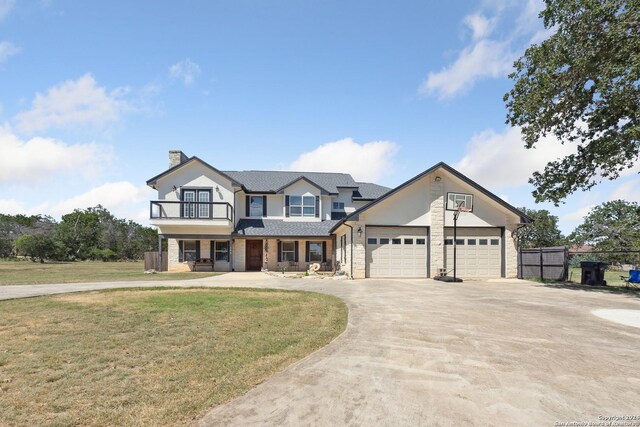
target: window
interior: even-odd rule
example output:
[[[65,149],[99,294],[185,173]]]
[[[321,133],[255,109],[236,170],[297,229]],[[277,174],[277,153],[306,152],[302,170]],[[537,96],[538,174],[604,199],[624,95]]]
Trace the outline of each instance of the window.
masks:
[[[492,246],[500,245],[499,244],[499,239],[491,239],[491,241],[490,241]]]
[[[447,193],[447,203],[446,210],[457,210],[459,206],[463,206],[470,209],[473,209],[473,197],[471,194],[451,193]]]
[[[206,218],[210,216],[210,204],[209,206],[210,198],[210,191],[198,191],[198,202],[203,202],[198,205],[198,217],[202,218]]]
[[[309,250],[308,257],[309,262],[323,262],[323,250],[322,243],[320,242],[309,242],[308,246]]]
[[[486,239],[479,239],[479,245],[483,245],[483,246],[488,244],[488,240]]]
[[[210,210],[211,190],[182,190],[182,217],[187,218],[210,218]]]
[[[468,239],[467,242],[468,245],[476,245],[476,239]]]
[[[229,241],[216,241],[215,244],[215,261],[229,261]]]
[[[368,238],[367,240],[367,244],[377,244],[377,239],[375,238]]]
[[[402,240],[403,239],[397,238],[393,238],[392,240],[392,244],[401,244]]]
[[[182,261],[195,261],[197,258],[197,245],[196,241],[186,241],[186,240],[182,242],[183,249],[182,247]]]
[[[337,211],[345,210],[344,209],[344,202],[333,202],[332,205],[332,210]]]
[[[380,238],[380,244],[389,244],[389,239],[387,238]]]
[[[315,217],[315,196],[290,196],[290,202],[289,210],[290,216],[294,216]]]
[[[413,243],[413,239],[407,238],[404,239],[404,244],[408,245],[412,245]]]
[[[453,239],[445,239],[444,242],[445,245],[453,245]]]
[[[426,244],[426,239],[416,239],[416,244],[418,245],[422,245]]]
[[[463,245],[465,244],[465,240],[463,239],[456,239],[456,245]]]
[[[282,261],[295,261],[295,242],[282,242],[281,247],[281,257]]]
[[[250,202],[249,216],[254,217],[263,217],[264,196],[249,196]]]

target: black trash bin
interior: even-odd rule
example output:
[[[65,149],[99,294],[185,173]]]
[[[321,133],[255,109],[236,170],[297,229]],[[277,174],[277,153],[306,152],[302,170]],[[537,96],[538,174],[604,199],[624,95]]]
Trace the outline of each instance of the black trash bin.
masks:
[[[581,284],[592,285],[599,285],[603,286],[607,284],[604,278],[605,271],[608,265],[608,262],[598,261],[584,261],[580,263],[582,272],[581,277]]]

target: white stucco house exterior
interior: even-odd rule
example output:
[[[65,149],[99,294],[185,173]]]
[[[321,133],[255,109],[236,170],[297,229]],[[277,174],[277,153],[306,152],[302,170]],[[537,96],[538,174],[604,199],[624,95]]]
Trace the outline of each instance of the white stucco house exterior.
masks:
[[[311,263],[319,263],[326,271],[341,270],[353,278],[378,277],[430,277],[451,272],[453,268],[453,215],[458,206],[463,205],[471,210],[458,215],[456,238],[457,276],[463,278],[517,277],[517,245],[515,234],[518,227],[531,221],[523,213],[444,163],[439,163],[393,189],[370,183],[357,182],[349,174],[333,173],[275,171],[221,171],[197,157],[187,157],[180,151],[171,151],[169,168],[146,182],[159,193],[157,200],[150,201],[150,223],[158,228],[159,238],[168,240],[168,271],[187,270],[196,259],[209,263],[215,271],[285,270],[305,271]]]

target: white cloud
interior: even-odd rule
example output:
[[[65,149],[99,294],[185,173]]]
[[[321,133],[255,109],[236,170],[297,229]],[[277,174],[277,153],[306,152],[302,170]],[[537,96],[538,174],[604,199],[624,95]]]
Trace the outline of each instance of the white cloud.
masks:
[[[328,172],[343,172],[350,173],[356,180],[375,182],[384,176],[392,173],[394,163],[393,159],[398,149],[397,144],[389,141],[380,141],[358,144],[349,137],[341,140],[324,144],[309,152],[302,154],[286,168],[286,170]]]
[[[491,188],[499,188],[516,187],[527,183],[533,172],[542,170],[547,163],[575,152],[575,146],[570,144],[560,144],[552,135],[541,139],[534,149],[525,149],[520,130],[516,128],[507,128],[501,133],[490,130],[486,130],[472,137],[467,146],[465,156],[454,166],[464,174],[477,181],[482,185]]]
[[[446,99],[462,93],[480,80],[490,78],[505,78],[512,69],[513,63],[524,49],[534,42],[541,42],[556,30],[545,30],[538,15],[544,6],[543,0],[512,1],[497,1],[486,1],[481,4],[481,9],[489,10],[491,17],[480,11],[465,16],[462,21],[471,31],[471,40],[458,54],[453,61],[438,72],[430,72],[418,88],[418,94],[426,96],[436,96],[440,99]],[[490,37],[500,20],[504,29],[501,35]]]
[[[632,202],[640,202],[640,178],[635,178],[624,182],[615,189],[610,196],[608,200],[616,200],[620,199]]]
[[[499,42],[483,39],[461,51],[454,63],[437,72],[429,73],[426,79],[419,88],[419,93],[423,95],[436,95],[441,99],[450,98],[466,90],[473,85],[477,80],[490,77],[492,78],[505,77],[511,69],[516,56],[510,49],[508,42]]]
[[[22,202],[14,199],[0,199],[0,213],[10,215],[25,214],[26,209]]]
[[[141,185],[137,186],[127,181],[118,182],[106,183],[75,196],[61,201],[44,203],[31,210],[38,212],[44,212],[55,217],[59,217],[76,209],[84,209],[101,205],[107,209],[117,217],[124,217],[133,220],[132,215],[136,217],[139,216],[142,203],[147,203],[152,197],[154,191],[145,185]],[[144,218],[148,220],[148,209]]]
[[[170,76],[173,78],[182,80],[185,86],[189,86],[193,84],[196,78],[201,72],[200,66],[196,63],[187,58],[170,66],[169,71]]]
[[[590,205],[583,206],[572,212],[562,215],[560,219],[565,222],[574,223],[578,223],[582,221],[584,217],[588,215],[591,210],[596,206],[592,204],[588,204]]]
[[[111,160],[111,149],[93,143],[72,145],[50,138],[35,137],[25,141],[16,136],[7,125],[0,127],[0,183],[9,183],[32,184],[45,181],[59,174],[75,175],[79,173],[88,177],[94,176],[101,171],[102,166]]]
[[[466,16],[463,21],[469,28],[472,32],[472,40],[478,40],[487,37],[493,30],[495,25],[496,19],[490,19],[486,17],[480,13],[475,13]]]
[[[16,214],[20,213],[29,215],[46,214],[58,219],[76,209],[84,209],[101,205],[107,209],[118,218],[130,219],[146,225],[149,219],[148,201],[152,199],[155,191],[145,185],[138,186],[126,181],[103,184],[78,195],[66,199],[55,201],[47,201],[36,206],[28,207],[22,202],[14,199],[0,199],[0,213],[9,214]]]
[[[62,128],[86,125],[100,127],[110,122],[118,121],[123,110],[128,108],[122,97],[128,90],[127,88],[118,88],[108,93],[104,87],[99,87],[91,74],[86,74],[77,80],[70,80],[49,89],[46,94],[37,93],[32,103],[30,110],[17,114],[14,119],[19,130],[28,133],[32,133],[51,128]]]
[[[6,41],[1,41],[0,44],[0,63],[4,62],[7,59],[11,56],[16,54],[20,52],[20,49],[16,46],[10,42]]]
[[[0,0],[0,21],[1,21],[10,13],[13,8],[15,4],[15,0]]]

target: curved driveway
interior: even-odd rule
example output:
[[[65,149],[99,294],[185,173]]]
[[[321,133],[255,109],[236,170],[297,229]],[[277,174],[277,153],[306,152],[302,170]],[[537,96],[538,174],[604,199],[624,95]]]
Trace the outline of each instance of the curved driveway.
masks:
[[[337,295],[346,301],[350,309],[348,330],[330,344],[270,378],[240,397],[213,409],[200,421],[200,425],[418,425],[554,425],[565,422],[599,422],[599,416],[640,415],[640,329],[611,322],[592,315],[591,310],[604,308],[640,310],[640,298],[587,291],[548,288],[539,284],[523,281],[469,282],[449,284],[428,280],[369,280],[351,281],[275,278],[259,274],[234,274],[182,282],[143,283],[143,286],[179,285],[276,287],[291,289],[305,289]],[[122,283],[106,284],[68,285],[75,288],[122,287]],[[0,299],[7,296],[6,290],[11,287],[0,287]],[[54,287],[39,287],[41,293]]]

